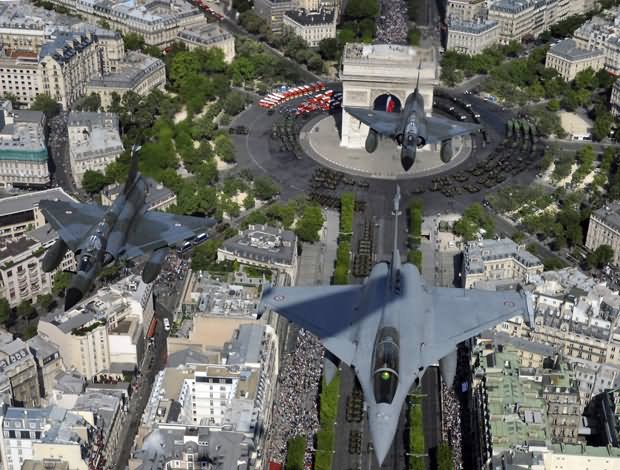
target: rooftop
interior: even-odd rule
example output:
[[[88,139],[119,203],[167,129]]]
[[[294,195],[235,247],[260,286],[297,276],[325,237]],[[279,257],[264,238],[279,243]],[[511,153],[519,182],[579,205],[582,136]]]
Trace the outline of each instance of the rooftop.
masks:
[[[598,49],[588,50],[579,48],[574,39],[564,39],[554,46],[551,46],[547,54],[551,54],[562,58],[569,61],[575,61],[586,60],[598,57],[604,57],[604,52]]]
[[[214,280],[207,276],[202,276],[199,274],[193,274],[193,284],[188,291],[188,295],[184,301],[184,305],[195,305],[198,312],[210,315],[221,316],[239,316],[256,318],[256,306],[259,296],[258,289],[253,286],[247,286],[224,283]]]
[[[33,240],[27,237],[23,237],[16,240],[12,241],[0,246],[0,262],[7,260],[16,256],[22,255],[28,252],[31,247],[37,243]],[[6,265],[1,268],[7,269],[10,266],[6,266]]]
[[[620,232],[620,202],[614,201],[601,208],[594,211],[591,215],[602,221],[607,225],[616,231]]]
[[[26,193],[16,196],[0,199],[0,216],[3,216],[31,210],[38,205],[39,201],[44,200],[58,200],[68,202],[76,202],[78,201],[66,193],[61,187],[39,191]]]
[[[82,160],[94,158],[98,158],[105,155],[114,154],[120,155],[124,150],[123,145],[118,128],[118,117],[112,113],[77,112],[72,111],[69,116],[68,126],[69,130],[69,142],[70,152],[73,158],[77,160]]]
[[[331,24],[335,22],[335,11],[331,9],[322,9],[319,11],[307,11],[303,9],[299,9],[297,10],[290,10],[285,12],[285,15],[295,22],[303,26],[307,26]]]
[[[466,273],[484,272],[484,262],[499,260],[510,258],[514,259],[527,267],[542,266],[540,259],[530,253],[526,250],[522,248],[510,239],[506,238],[497,240],[491,239],[487,239],[480,241],[475,241],[469,242],[465,245],[464,256],[464,265],[466,269]]]
[[[250,225],[248,229],[229,239],[224,242],[221,250],[249,260],[266,263],[286,265],[292,265],[297,249],[297,238],[293,231],[279,229],[264,225]]]
[[[178,37],[184,40],[201,44],[215,44],[235,38],[232,34],[221,27],[216,23],[209,23],[202,26],[185,29],[178,33]]]
[[[92,78],[88,83],[87,87],[102,88],[134,88],[147,76],[157,70],[165,68],[165,64],[161,60],[137,51],[128,51],[123,61],[117,65],[117,71],[97,78]]]
[[[462,21],[451,19],[448,23],[449,30],[473,34],[480,34],[488,31],[498,26],[498,22],[492,20],[480,21],[472,22],[474,21]]]

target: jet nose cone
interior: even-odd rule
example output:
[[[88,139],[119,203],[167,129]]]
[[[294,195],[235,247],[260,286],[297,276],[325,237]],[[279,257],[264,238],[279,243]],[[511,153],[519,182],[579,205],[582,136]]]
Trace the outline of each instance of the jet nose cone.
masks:
[[[65,299],[65,311],[69,310],[83,298],[83,293],[79,289],[74,287],[66,288]]]
[[[414,163],[414,159],[408,156],[402,156],[401,159],[401,163],[404,170],[407,171],[412,167]]]
[[[381,404],[376,404],[369,412],[369,422],[375,454],[379,464],[381,466],[391,448],[399,419],[399,414],[395,407],[391,405]]]

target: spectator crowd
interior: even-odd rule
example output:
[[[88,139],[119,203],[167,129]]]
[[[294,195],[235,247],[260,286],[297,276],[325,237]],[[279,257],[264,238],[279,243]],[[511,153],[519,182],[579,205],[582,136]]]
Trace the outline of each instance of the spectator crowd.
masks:
[[[406,45],[408,42],[408,33],[409,29],[408,22],[408,13],[407,6],[404,0],[381,0],[381,11],[380,16],[377,21],[376,44],[393,44]]]
[[[462,450],[461,446],[462,442],[460,412],[460,404],[453,388],[449,389],[442,380],[441,406],[442,408],[442,440],[450,445],[453,451],[453,456],[455,465],[455,469],[459,470],[463,468],[462,463]]]
[[[317,399],[322,370],[324,349],[318,339],[313,335],[300,328],[297,336],[297,340],[294,350],[284,360],[280,369],[272,420],[267,441],[269,459],[275,462],[284,462],[286,454],[288,440],[294,437],[302,435],[306,437],[307,441],[306,464],[312,464],[312,449],[314,434],[319,430]]]

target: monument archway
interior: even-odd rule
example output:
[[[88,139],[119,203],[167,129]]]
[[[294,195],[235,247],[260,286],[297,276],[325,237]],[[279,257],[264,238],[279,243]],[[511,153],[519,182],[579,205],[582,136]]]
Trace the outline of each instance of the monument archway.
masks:
[[[372,109],[389,112],[401,112],[402,108],[402,101],[396,96],[390,93],[384,93],[375,98],[373,104]]]
[[[433,100],[433,89],[438,82],[439,71],[437,50],[433,48],[421,48],[388,44],[374,45],[351,43],[346,45],[343,55],[340,77],[343,85],[343,108],[350,106],[368,107],[375,110],[375,104],[381,104],[384,96],[391,96],[398,99],[402,110],[408,95],[414,91],[418,76],[418,67],[421,63],[419,90],[424,99],[426,112],[430,114]],[[343,110],[342,117],[342,129],[340,146],[355,149],[363,148],[368,132],[368,127]]]

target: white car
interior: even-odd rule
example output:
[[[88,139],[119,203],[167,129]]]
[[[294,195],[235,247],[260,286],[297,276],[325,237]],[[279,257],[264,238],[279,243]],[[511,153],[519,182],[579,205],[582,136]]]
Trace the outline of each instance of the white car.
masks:
[[[164,318],[163,320],[164,330],[166,331],[170,331],[171,327],[170,322],[168,318]]]

